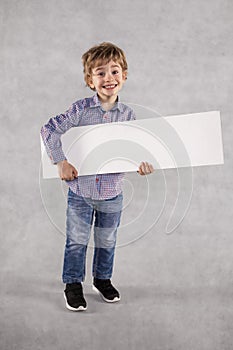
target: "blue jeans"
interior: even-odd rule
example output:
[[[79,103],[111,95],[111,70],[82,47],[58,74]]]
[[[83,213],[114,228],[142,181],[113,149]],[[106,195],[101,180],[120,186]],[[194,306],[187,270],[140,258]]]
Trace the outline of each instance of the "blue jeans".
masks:
[[[85,198],[74,193],[69,189],[68,196],[67,218],[66,227],[66,241],[64,257],[63,273],[62,278],[64,283],[72,283],[85,281],[86,252],[91,232],[91,228],[94,220],[94,250],[93,267],[92,271],[93,277],[101,279],[109,279],[112,275],[115,251],[117,231],[120,221],[123,197],[122,193],[113,198],[105,200],[94,200],[90,198]]]

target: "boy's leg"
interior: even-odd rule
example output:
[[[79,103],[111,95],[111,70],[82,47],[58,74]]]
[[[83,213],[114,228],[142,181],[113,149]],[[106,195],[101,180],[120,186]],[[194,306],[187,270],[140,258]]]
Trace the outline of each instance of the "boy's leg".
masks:
[[[92,221],[93,221],[93,207],[90,201],[82,197],[77,195],[70,190],[69,189],[68,196],[67,218],[66,237],[66,243],[64,255],[64,261],[62,278],[64,283],[67,284],[75,283],[84,281],[85,275],[86,253],[88,242],[90,237]]]
[[[116,243],[117,229],[120,223],[120,219],[121,215],[123,198],[122,194],[121,194],[109,200],[95,202],[95,215],[94,238],[95,246],[93,264],[93,277],[99,279],[105,280],[110,279],[112,275]]]

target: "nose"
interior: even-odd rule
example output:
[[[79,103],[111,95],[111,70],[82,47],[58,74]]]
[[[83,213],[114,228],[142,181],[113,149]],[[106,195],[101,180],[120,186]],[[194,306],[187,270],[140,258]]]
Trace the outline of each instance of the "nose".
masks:
[[[106,81],[112,81],[113,80],[113,76],[111,72],[109,72],[111,71],[107,72],[105,77],[106,79]]]

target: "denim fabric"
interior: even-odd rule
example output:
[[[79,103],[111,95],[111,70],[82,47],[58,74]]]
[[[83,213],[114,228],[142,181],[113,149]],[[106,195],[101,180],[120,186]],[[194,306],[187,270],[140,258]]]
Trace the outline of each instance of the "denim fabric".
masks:
[[[122,193],[113,198],[104,200],[94,200],[90,198],[86,198],[73,193],[69,188],[68,197],[66,231],[66,243],[64,257],[63,276],[63,283],[69,283],[82,282],[85,278],[86,252],[91,232],[91,228],[94,221],[94,241],[95,245],[94,249],[93,268],[93,277],[101,279],[106,279],[111,278],[113,269],[117,231],[120,221],[123,197]]]

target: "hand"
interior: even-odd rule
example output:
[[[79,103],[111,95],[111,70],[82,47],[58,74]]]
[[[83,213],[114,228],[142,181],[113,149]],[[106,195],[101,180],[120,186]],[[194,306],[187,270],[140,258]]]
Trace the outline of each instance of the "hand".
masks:
[[[139,167],[138,173],[141,175],[147,175],[153,173],[154,171],[153,165],[146,162],[141,162],[141,163]]]
[[[67,160],[60,161],[62,162],[57,163],[59,175],[62,181],[63,180],[69,180],[67,181],[73,180],[78,177],[78,172],[74,166],[67,162]]]

